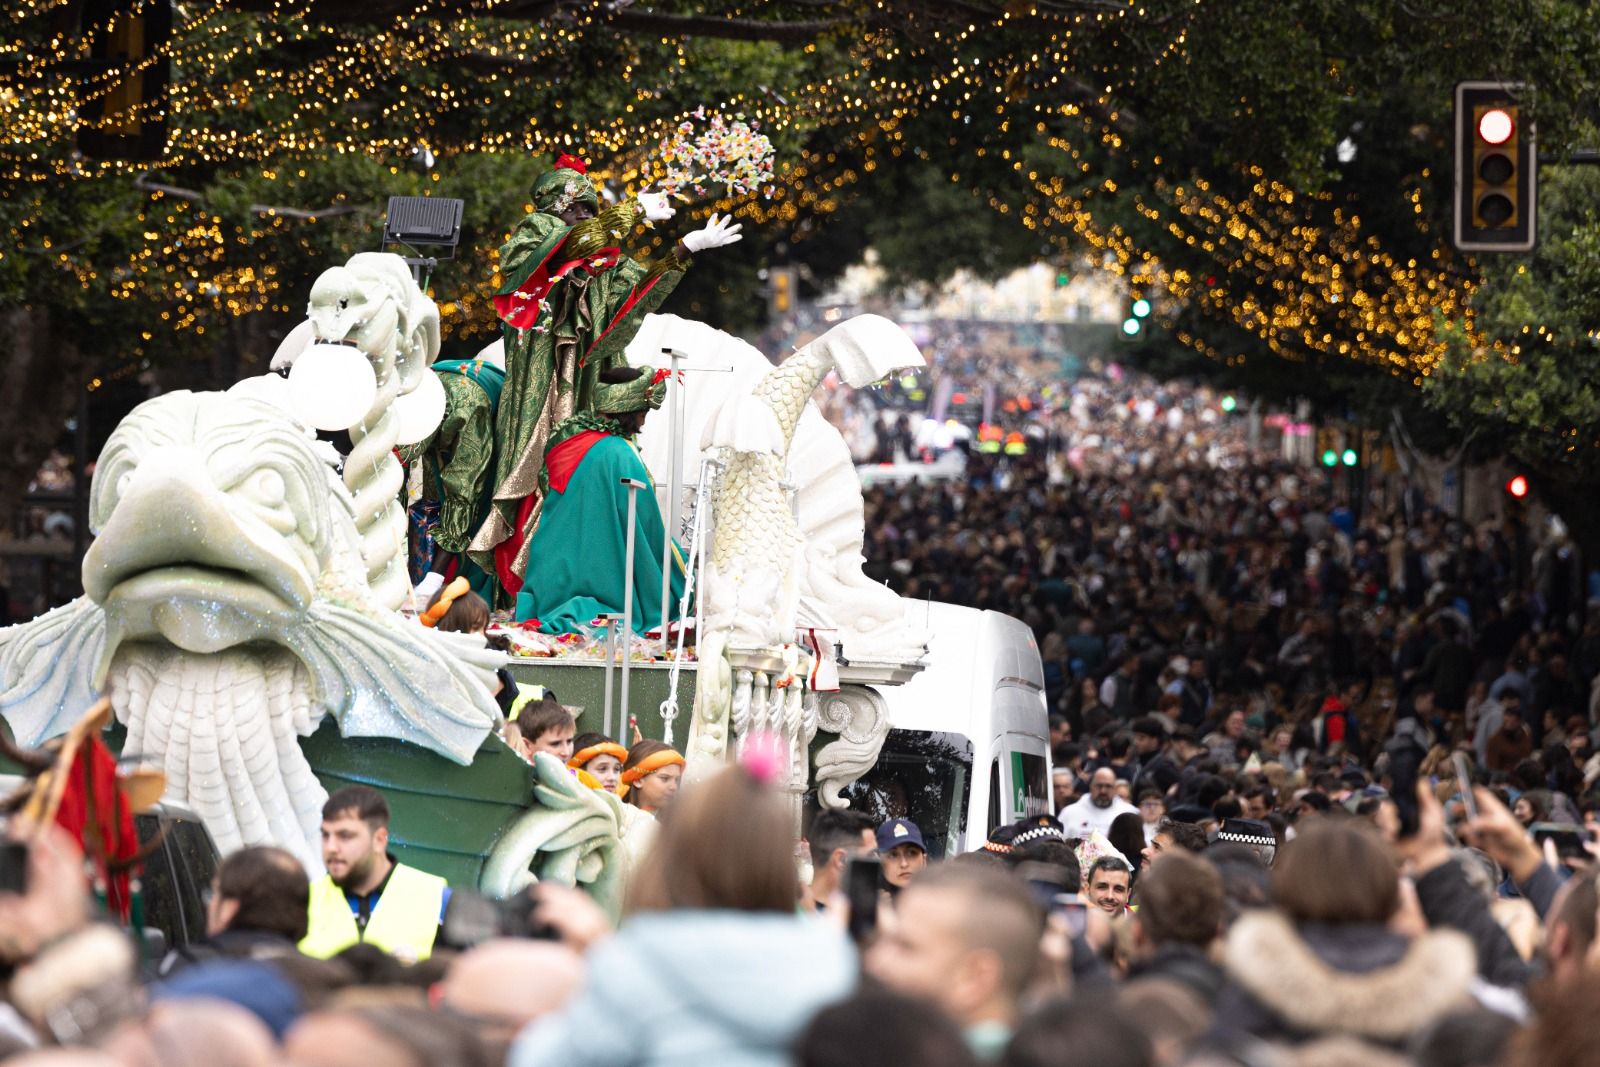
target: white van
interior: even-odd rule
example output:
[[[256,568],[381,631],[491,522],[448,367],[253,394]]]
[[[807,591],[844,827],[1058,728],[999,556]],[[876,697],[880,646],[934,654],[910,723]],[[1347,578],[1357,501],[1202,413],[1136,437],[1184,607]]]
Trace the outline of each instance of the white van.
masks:
[[[1032,632],[1018,620],[1004,614],[941,603],[909,603],[910,620],[931,634],[928,667],[905,685],[876,687],[888,705],[892,726],[875,767],[843,792],[853,806],[880,820],[902,816],[918,823],[933,858],[981,848],[992,828],[1032,815],[1051,813],[1052,796],[1047,711],[1041,659]]]

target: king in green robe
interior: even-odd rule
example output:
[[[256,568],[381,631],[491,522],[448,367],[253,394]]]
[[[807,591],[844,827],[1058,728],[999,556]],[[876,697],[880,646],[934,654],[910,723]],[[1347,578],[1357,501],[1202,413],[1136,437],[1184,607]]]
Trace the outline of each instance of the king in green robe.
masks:
[[[541,478],[545,495],[542,519],[532,538],[524,579],[516,601],[518,621],[538,619],[542,633],[589,632],[599,614],[622,614],[626,598],[629,489],[621,483],[624,478],[643,483],[646,488],[635,490],[632,627],[639,634],[661,626],[662,567],[671,568],[669,618],[676,619],[686,574],[681,548],[674,542],[668,559],[663,559],[664,524],[648,470],[629,439],[641,427],[648,412],[660,406],[666,385],[659,377],[628,367],[609,370],[595,386],[596,410],[570,417],[553,430]]]
[[[532,537],[542,518],[540,474],[553,427],[576,414],[592,411],[598,374],[604,369],[625,364],[624,351],[646,314],[656,309],[680,280],[689,257],[680,245],[665,259],[649,265],[625,256],[616,242],[633,230],[642,210],[633,200],[603,209],[580,161],[564,155],[532,187],[535,211],[523,219],[500,251],[501,286],[494,300],[503,328],[507,380],[497,416],[492,506],[469,546],[474,561],[495,576],[504,593],[495,602],[505,603],[521,589]]]

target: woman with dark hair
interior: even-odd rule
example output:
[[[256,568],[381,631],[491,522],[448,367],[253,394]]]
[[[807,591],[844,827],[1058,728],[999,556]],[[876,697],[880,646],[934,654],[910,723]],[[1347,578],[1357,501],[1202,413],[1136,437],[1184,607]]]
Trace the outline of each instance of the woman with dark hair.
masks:
[[[1139,812],[1126,812],[1113,819],[1108,831],[1107,837],[1109,841],[1128,862],[1133,872],[1132,876],[1135,880],[1142,860],[1142,854],[1146,844],[1143,817]]]
[[[1526,828],[1531,826],[1535,823],[1547,821],[1550,813],[1551,797],[1547,790],[1534,789],[1524,792],[1518,796],[1512,807],[1512,812],[1517,821]]]
[[[564,1009],[530,1024],[513,1045],[507,1067],[622,1067],[697,1067],[712,1064],[740,1067],[788,1067],[791,1044],[821,1007],[849,995],[858,980],[856,954],[838,926],[801,917],[789,811],[778,794],[744,767],[731,767],[684,793],[631,882],[629,913],[618,933],[595,944],[588,954],[588,983]]]

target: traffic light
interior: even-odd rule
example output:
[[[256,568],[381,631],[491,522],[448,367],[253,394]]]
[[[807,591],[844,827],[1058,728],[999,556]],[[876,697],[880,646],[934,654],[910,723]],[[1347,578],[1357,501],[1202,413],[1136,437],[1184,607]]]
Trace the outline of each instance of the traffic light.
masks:
[[[1341,454],[1341,460],[1344,466],[1348,468],[1356,466],[1359,460],[1358,452],[1353,448],[1346,447]]]
[[[1150,314],[1152,307],[1148,299],[1141,297],[1133,300],[1130,306],[1130,312],[1122,324],[1121,331],[1123,338],[1127,340],[1137,339],[1144,332],[1145,320]]]
[[[1530,488],[1526,477],[1519,474],[1509,479],[1505,485],[1505,491],[1512,497],[1518,500],[1525,499]]]
[[[1321,461],[1323,466],[1330,468],[1337,466],[1339,458],[1338,453],[1335,449],[1329,448],[1323,451],[1321,455]]]
[[[1455,171],[1454,246],[1463,251],[1529,251],[1536,244],[1537,161],[1535,131],[1525,102],[1529,89],[1525,84],[1478,81],[1458,83],[1455,95]]]
[[[1225,413],[1230,414],[1237,408],[1237,402],[1234,396],[1230,394],[1225,394],[1220,401],[1220,408]]]

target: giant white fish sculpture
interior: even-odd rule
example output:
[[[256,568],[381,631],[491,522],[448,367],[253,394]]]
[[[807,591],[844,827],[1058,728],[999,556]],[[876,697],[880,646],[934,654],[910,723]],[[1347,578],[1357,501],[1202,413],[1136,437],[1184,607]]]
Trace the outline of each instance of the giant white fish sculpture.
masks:
[[[0,631],[0,708],[19,743],[32,747],[58,734],[104,690],[128,732],[123,751],[167,772],[169,797],[196,810],[224,852],[253,843],[280,843],[318,870],[320,807],[326,796],[297,744],[327,716],[334,716],[344,736],[398,737],[466,764],[500,717],[486,685],[499,659],[478,638],[427,631],[380,604],[369,582],[350,492],[333,468],[334,454],[288,414],[263,402],[229,394],[177,392],[145,402],[124,418],[101,452],[90,491],[90,523],[97,536],[83,562],[86,595],[29,623]]]

